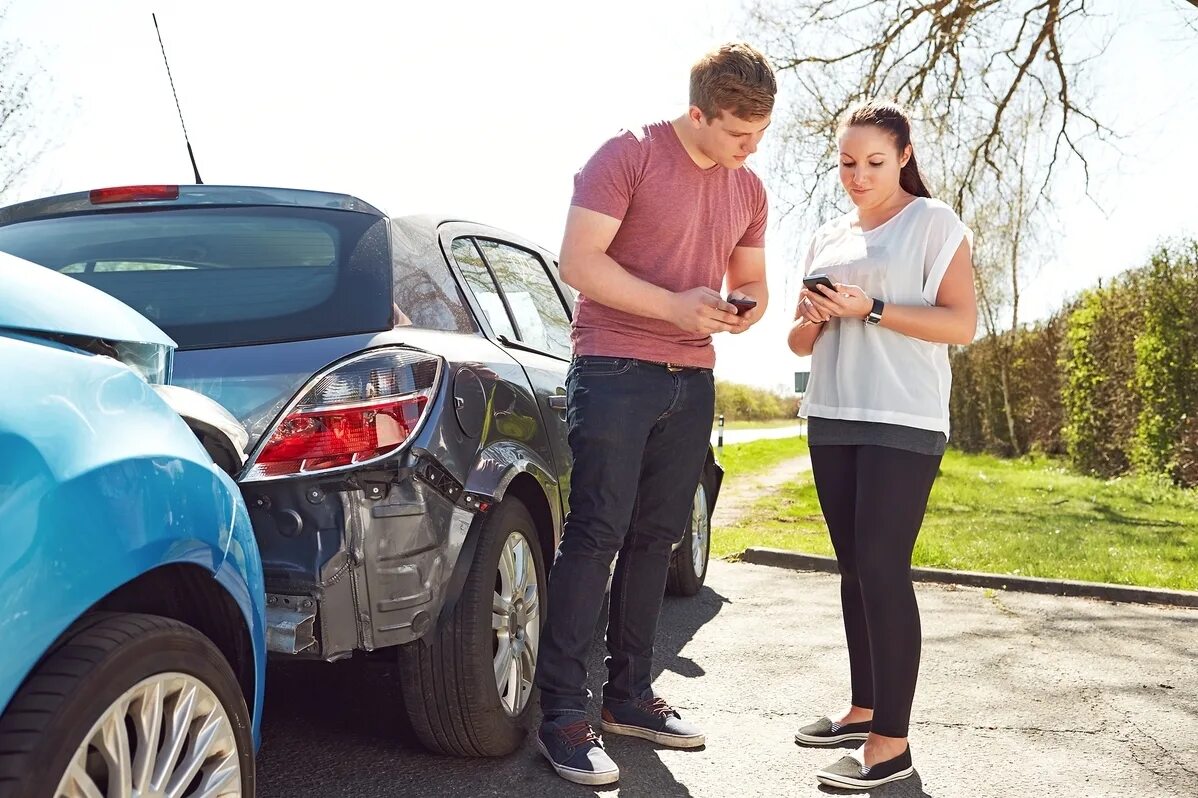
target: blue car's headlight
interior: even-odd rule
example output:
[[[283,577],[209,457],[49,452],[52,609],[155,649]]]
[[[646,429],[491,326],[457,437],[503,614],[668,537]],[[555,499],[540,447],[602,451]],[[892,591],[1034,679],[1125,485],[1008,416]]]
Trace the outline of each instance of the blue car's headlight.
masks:
[[[126,365],[141,376],[150,385],[161,385],[169,383],[174,348],[159,344],[124,342],[113,342],[112,345],[116,352],[115,358]]]

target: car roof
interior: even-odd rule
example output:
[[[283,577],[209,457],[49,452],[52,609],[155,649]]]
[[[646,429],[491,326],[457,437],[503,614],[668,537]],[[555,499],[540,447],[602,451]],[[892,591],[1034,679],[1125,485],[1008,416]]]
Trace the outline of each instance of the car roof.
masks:
[[[132,186],[76,192],[31,200],[0,208],[0,226],[38,219],[119,210],[162,207],[262,205],[314,208],[327,208],[365,213],[386,217],[386,213],[368,202],[349,194],[301,189],[246,186],[165,184],[149,186]],[[388,217],[436,235],[442,225],[459,224],[470,226],[475,234],[490,235],[528,248],[553,254],[551,250],[507,230],[446,213],[419,213]],[[177,189],[177,195],[163,198],[137,198],[139,188],[147,195],[154,189]],[[126,191],[129,199],[95,201],[102,193]]]
[[[492,237],[529,249],[546,253],[556,260],[558,256],[553,250],[530,240],[507,229],[471,220],[465,217],[442,214],[417,214],[397,217],[397,220],[430,230],[436,233],[445,225],[461,225],[468,229],[460,231],[460,235],[467,235],[485,238]]]
[[[349,194],[299,189],[242,186],[169,184],[149,186],[133,186],[77,192],[36,199],[0,208],[0,225],[48,217],[133,208],[173,207],[207,205],[264,205],[321,208],[361,212],[381,216],[386,215],[371,204]],[[177,193],[152,198],[153,190],[174,189]]]

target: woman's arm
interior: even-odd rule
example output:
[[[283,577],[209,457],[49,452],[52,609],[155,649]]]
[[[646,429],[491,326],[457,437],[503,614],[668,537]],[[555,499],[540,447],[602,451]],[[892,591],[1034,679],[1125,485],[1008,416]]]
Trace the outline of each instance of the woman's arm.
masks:
[[[948,267],[937,293],[936,305],[932,307],[886,304],[879,326],[911,337],[935,343],[967,345],[972,342],[976,333],[977,311],[972,262],[968,242],[962,241]],[[873,300],[858,286],[837,284],[835,292],[818,285],[821,295],[812,294],[812,301],[820,311],[830,316],[865,319],[872,309]],[[792,329],[792,341],[796,334]]]
[[[788,345],[795,354],[801,357],[812,354],[815,343],[824,328],[823,324],[829,317],[817,309],[810,297],[810,291],[804,287],[800,293],[794,322],[788,335]]]

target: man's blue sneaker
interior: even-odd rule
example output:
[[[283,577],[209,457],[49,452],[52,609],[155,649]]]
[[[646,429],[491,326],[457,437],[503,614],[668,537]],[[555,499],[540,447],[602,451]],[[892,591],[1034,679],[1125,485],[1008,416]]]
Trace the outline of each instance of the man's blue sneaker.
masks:
[[[619,769],[603,748],[602,741],[584,718],[572,721],[547,720],[540,726],[537,736],[537,746],[559,775],[568,781],[584,785],[602,785],[616,782],[619,778]]]
[[[642,698],[623,702],[605,702],[602,712],[601,728],[604,732],[641,738],[672,748],[693,748],[705,745],[705,735],[697,726],[681,719],[680,715],[662,699],[648,694]]]

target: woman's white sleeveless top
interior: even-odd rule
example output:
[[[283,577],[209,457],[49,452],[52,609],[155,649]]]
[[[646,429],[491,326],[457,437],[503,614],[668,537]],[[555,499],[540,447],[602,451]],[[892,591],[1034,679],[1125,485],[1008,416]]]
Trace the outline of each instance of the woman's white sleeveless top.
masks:
[[[814,346],[808,389],[799,415],[837,419],[888,423],[949,433],[949,401],[951,377],[947,345],[923,341],[857,319],[830,319]],[[805,274],[827,273],[834,282],[855,285],[889,305],[934,306],[943,276],[962,239],[973,235],[950,207],[935,199],[917,198],[888,221],[866,232],[855,225],[855,212],[829,222],[816,231],[807,258]]]

